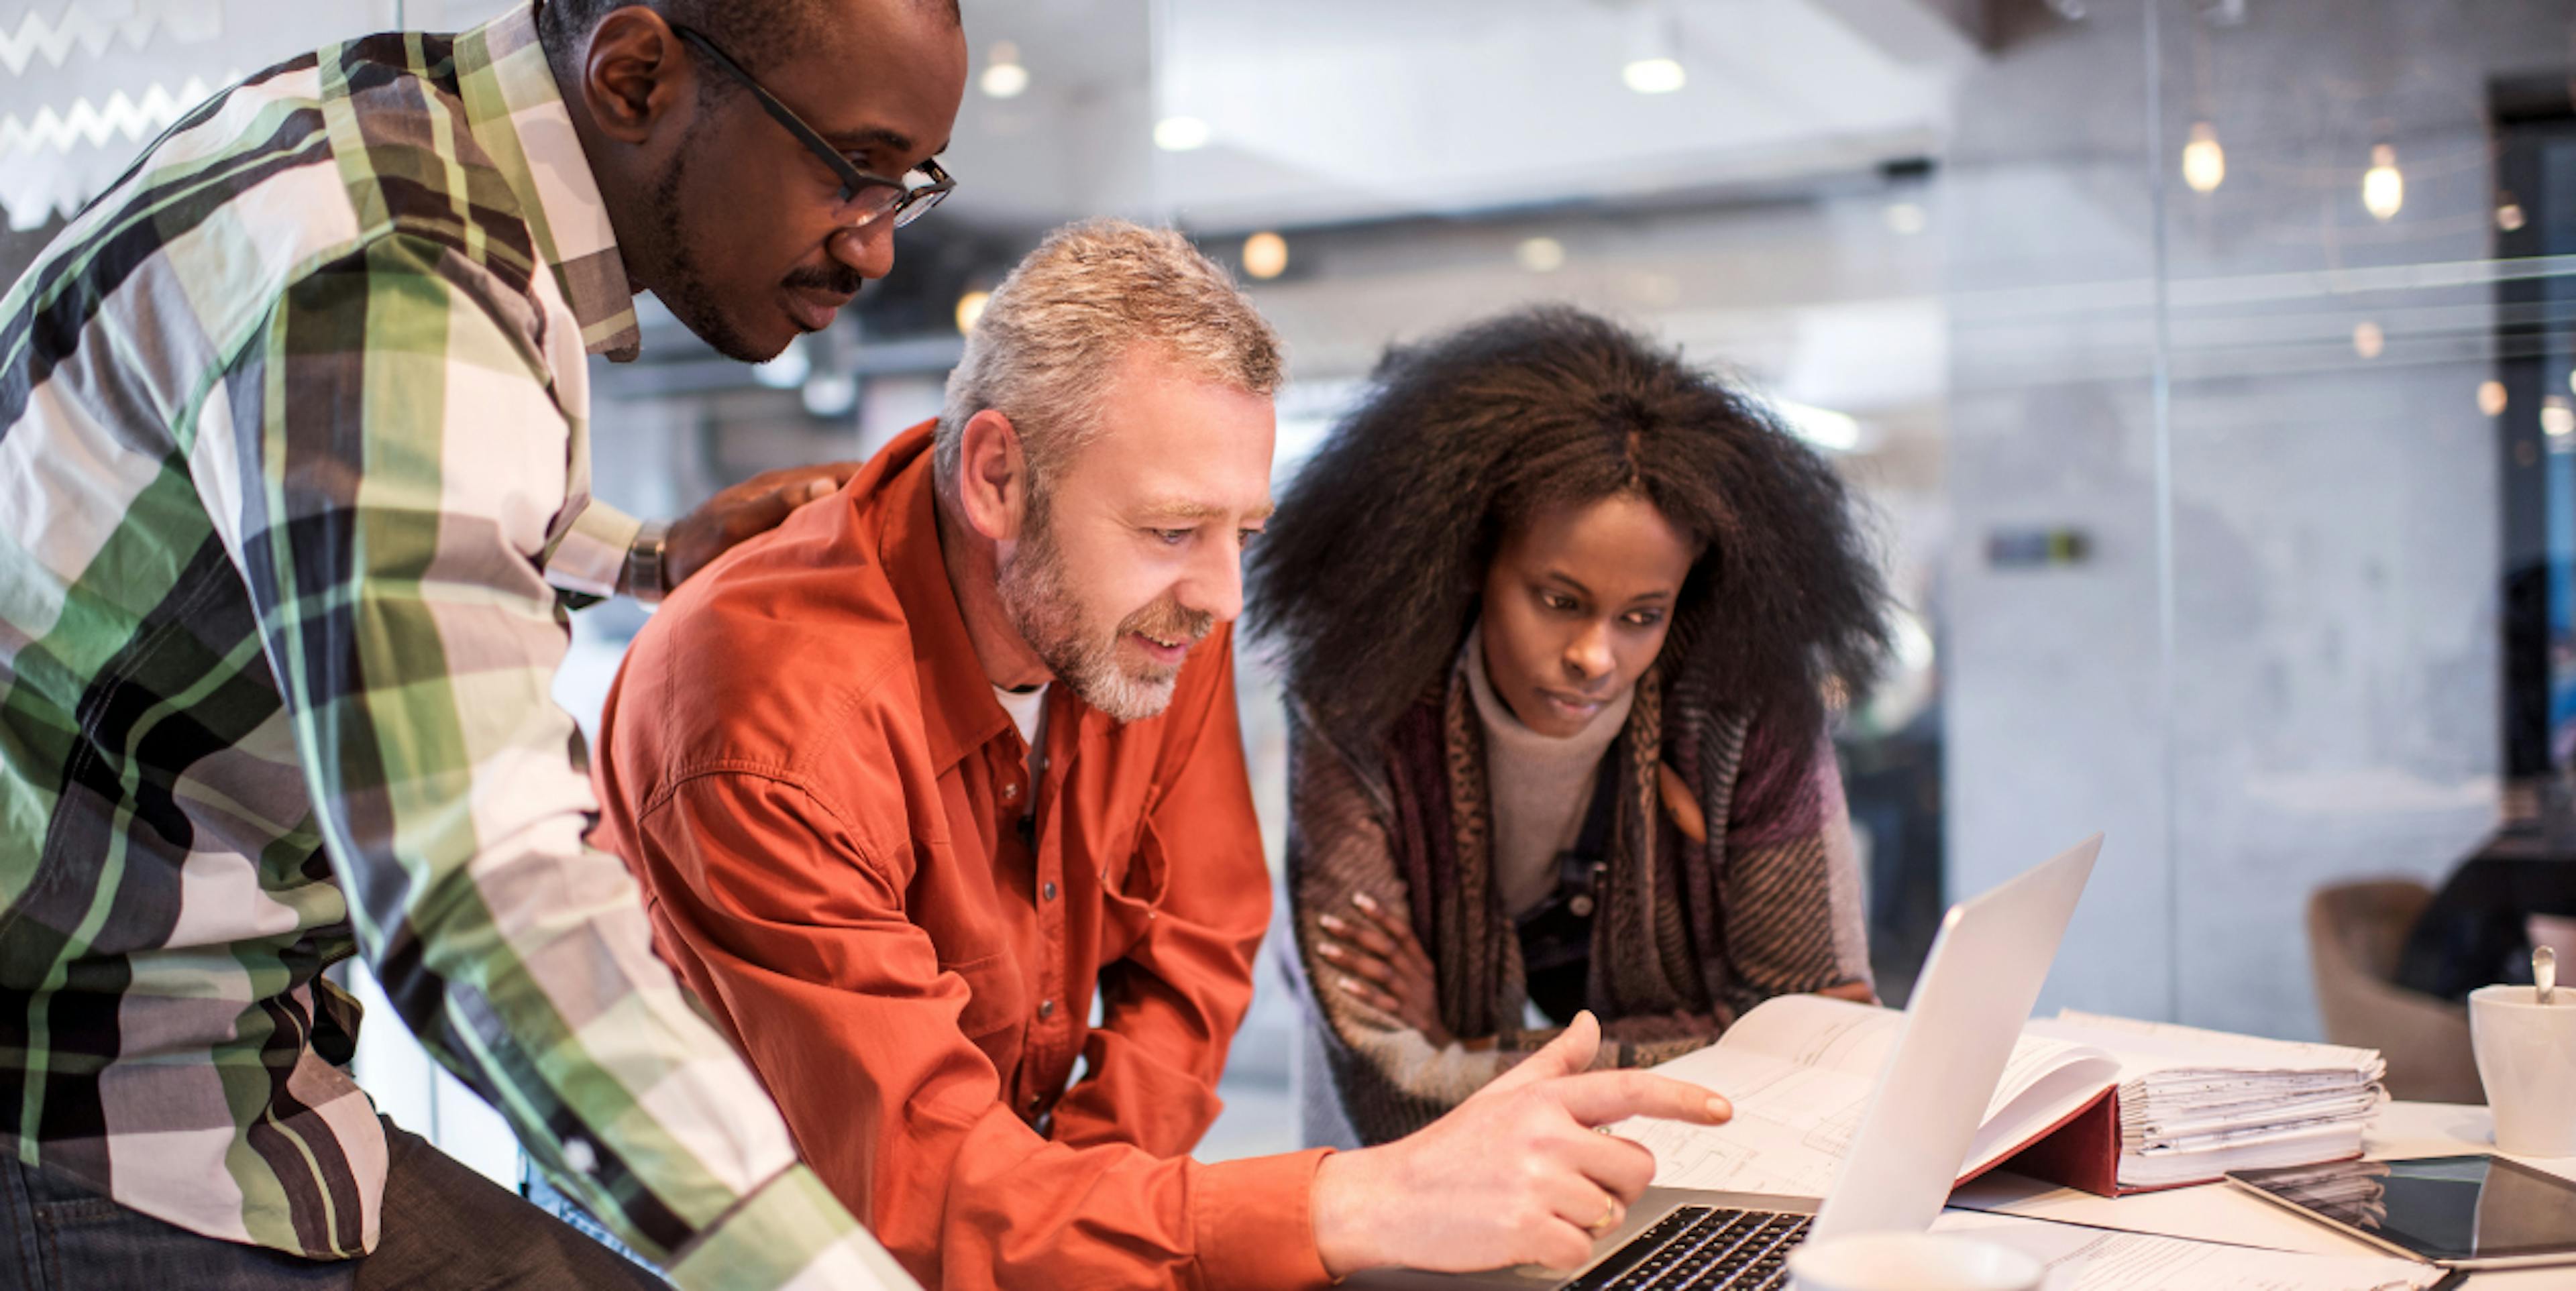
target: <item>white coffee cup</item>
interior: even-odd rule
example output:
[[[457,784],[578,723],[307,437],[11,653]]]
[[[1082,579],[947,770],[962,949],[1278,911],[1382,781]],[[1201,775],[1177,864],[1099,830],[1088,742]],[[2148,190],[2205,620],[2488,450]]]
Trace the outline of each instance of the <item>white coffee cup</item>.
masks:
[[[1916,1232],[1885,1232],[1854,1235],[1802,1246],[1792,1254],[1788,1263],[1793,1291],[2040,1291],[2046,1268],[2034,1257],[2006,1246],[1965,1237]]]
[[[2469,996],[2474,1056],[2493,1116],[2496,1147],[2506,1153],[2546,1157],[2576,1156],[2576,991],[2560,986],[2551,1004],[2537,1003],[2535,986],[2495,985],[2478,989]]]

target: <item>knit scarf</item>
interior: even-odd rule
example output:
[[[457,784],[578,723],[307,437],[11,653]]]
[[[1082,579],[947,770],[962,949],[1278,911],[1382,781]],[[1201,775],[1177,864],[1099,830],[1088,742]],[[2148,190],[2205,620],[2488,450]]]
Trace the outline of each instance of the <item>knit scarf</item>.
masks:
[[[1706,704],[1668,705],[1664,678],[1652,669],[1640,680],[1627,722],[1602,768],[1616,796],[1607,867],[1594,920],[1587,1007],[1608,1021],[1602,1066],[1652,1061],[1656,1050],[1679,1052],[1705,1042],[1732,1019],[1740,992],[1722,953],[1717,870],[1746,727],[1740,719],[1681,718],[1667,725],[1666,713],[1707,714]],[[1398,720],[1388,737],[1386,768],[1396,827],[1389,831],[1393,858],[1410,892],[1414,932],[1441,971],[1438,991],[1443,1023],[1456,1036],[1493,1036],[1506,1053],[1534,1049],[1553,1033],[1524,1030],[1526,987],[1517,933],[1492,876],[1492,825],[1481,727],[1463,665]],[[1694,786],[1710,837],[1692,839],[1666,817],[1661,763],[1669,763],[1683,785]]]

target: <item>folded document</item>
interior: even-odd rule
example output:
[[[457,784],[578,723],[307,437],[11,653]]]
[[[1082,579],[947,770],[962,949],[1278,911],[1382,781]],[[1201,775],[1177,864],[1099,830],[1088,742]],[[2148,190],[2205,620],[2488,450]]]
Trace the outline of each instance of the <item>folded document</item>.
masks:
[[[2106,1195],[2214,1181],[2227,1170],[2314,1163],[2359,1156],[2363,1127],[2384,1097],[2378,1083],[2385,1065],[2374,1051],[2282,1042],[2069,1012],[2025,1028],[1970,1148],[1960,1182],[2009,1161],[2020,1172]],[[1634,1118],[1612,1128],[1657,1152],[1658,1185],[1822,1197],[1905,1021],[1903,1013],[1814,995],[1777,997],[1742,1016],[1717,1043],[1657,1068],[1727,1095],[1736,1109],[1733,1121],[1713,1128]]]

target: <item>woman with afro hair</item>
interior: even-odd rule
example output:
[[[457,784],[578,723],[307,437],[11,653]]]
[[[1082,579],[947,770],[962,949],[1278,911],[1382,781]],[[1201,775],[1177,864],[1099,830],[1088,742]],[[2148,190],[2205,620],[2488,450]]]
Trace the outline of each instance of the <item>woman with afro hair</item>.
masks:
[[[1517,311],[1385,356],[1367,397],[1297,473],[1250,561],[1250,623],[1286,667],[1291,755],[1288,867],[1297,963],[1341,1118],[1368,1144],[1407,1135],[1454,1106],[1588,1008],[1603,1022],[1602,1066],[1648,1065],[1708,1043],[1747,1008],[1785,992],[1872,997],[1856,865],[1839,776],[1826,735],[1829,702],[1863,690],[1884,650],[1884,592],[1841,480],[1758,402],[1617,325],[1566,307]]]

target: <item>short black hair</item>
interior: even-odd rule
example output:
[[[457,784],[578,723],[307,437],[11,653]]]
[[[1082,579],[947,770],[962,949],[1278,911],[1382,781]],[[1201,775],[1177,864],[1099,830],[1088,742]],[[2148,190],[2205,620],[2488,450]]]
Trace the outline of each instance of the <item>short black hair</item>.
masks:
[[[608,14],[627,7],[650,8],[671,24],[697,30],[756,76],[788,60],[795,52],[810,45],[818,30],[832,18],[827,0],[544,0],[538,16],[541,42],[558,74],[568,70],[582,39]],[[920,4],[962,27],[959,0],[918,0]]]
[[[1445,677],[1478,611],[1485,568],[1506,535],[1547,507],[1624,495],[1643,497],[1704,550],[1683,586],[1658,669],[1750,718],[1783,725],[1795,741],[1820,727],[1827,690],[1857,698],[1874,678],[1886,648],[1887,597],[1854,501],[1836,471],[1757,399],[1632,331],[1570,307],[1514,311],[1385,355],[1363,403],[1341,421],[1287,485],[1270,529],[1249,549],[1249,628],[1279,650],[1289,685],[1334,737],[1362,747],[1382,737],[1399,715]]]

